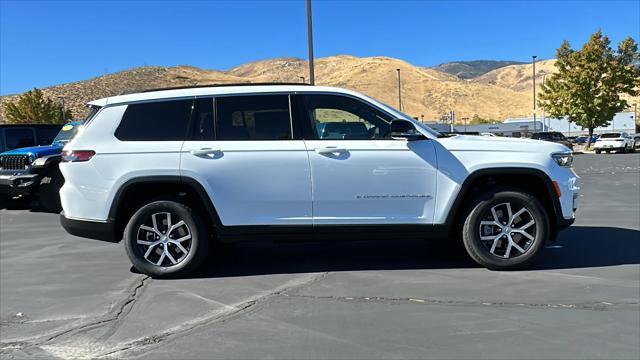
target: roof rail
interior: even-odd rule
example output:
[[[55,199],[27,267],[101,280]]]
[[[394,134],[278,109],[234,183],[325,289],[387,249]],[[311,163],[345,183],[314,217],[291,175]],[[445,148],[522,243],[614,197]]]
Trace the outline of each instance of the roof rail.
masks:
[[[157,91],[169,90],[186,89],[194,88],[217,87],[242,86],[266,86],[289,85],[302,85],[311,86],[311,84],[305,83],[293,83],[283,82],[279,83],[275,82],[268,82],[264,83],[236,83],[214,84],[210,84],[187,86],[181,86],[161,88],[148,89],[141,91],[143,93]]]

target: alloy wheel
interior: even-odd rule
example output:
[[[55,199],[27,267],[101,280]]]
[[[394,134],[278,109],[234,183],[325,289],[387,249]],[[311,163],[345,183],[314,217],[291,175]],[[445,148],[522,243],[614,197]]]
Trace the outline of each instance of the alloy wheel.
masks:
[[[176,215],[169,212],[159,212],[151,215],[143,224],[138,227],[136,242],[141,251],[145,260],[157,266],[165,267],[177,265],[186,258],[191,249],[192,241],[192,233],[184,220],[178,218]]]
[[[517,257],[527,253],[532,247],[536,239],[537,225],[535,219],[529,210],[524,206],[514,212],[510,202],[506,202],[495,205],[488,210],[483,216],[479,226],[479,234],[481,242],[492,255],[505,259]]]

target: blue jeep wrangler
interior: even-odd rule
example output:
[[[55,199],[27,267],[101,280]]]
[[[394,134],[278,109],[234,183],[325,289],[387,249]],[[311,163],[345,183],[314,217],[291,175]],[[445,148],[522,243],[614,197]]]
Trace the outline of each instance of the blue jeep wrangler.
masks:
[[[17,197],[26,197],[30,195],[36,195],[42,208],[51,212],[61,212],[59,190],[65,181],[58,167],[63,146],[70,141],[82,126],[82,122],[72,122],[64,125],[50,145],[19,148],[0,153],[0,208],[4,207],[13,199]]]

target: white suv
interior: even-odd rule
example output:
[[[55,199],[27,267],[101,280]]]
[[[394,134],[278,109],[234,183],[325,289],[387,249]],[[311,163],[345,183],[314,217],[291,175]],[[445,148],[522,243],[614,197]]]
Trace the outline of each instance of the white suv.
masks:
[[[615,132],[611,133],[607,133],[603,134],[598,138],[594,144],[593,148],[598,155],[603,151],[608,153],[612,151],[615,151],[619,153],[634,152],[635,150],[635,141],[628,133],[624,132]]]
[[[359,239],[411,237],[461,239],[470,256],[481,265],[494,269],[510,269],[524,265],[543,249],[545,243],[574,221],[579,177],[571,170],[572,152],[561,144],[513,138],[467,136],[445,137],[391,107],[356,92],[335,88],[298,85],[240,85],[173,89],[117,96],[90,102],[91,107],[101,107],[77,137],[65,147],[60,168],[66,180],[61,190],[62,224],[70,234],[101,239],[123,240],[129,259],[139,271],[157,277],[184,276],[204,261],[211,243],[250,240]]]

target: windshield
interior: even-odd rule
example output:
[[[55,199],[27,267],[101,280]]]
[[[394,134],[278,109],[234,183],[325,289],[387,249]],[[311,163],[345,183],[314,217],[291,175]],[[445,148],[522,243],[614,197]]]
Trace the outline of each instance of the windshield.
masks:
[[[617,138],[621,137],[620,133],[605,133],[607,134],[603,134],[600,138]]]
[[[69,123],[64,125],[58,134],[53,141],[52,144],[61,144],[63,145],[69,142],[76,135],[82,124],[81,122],[75,122]]]

